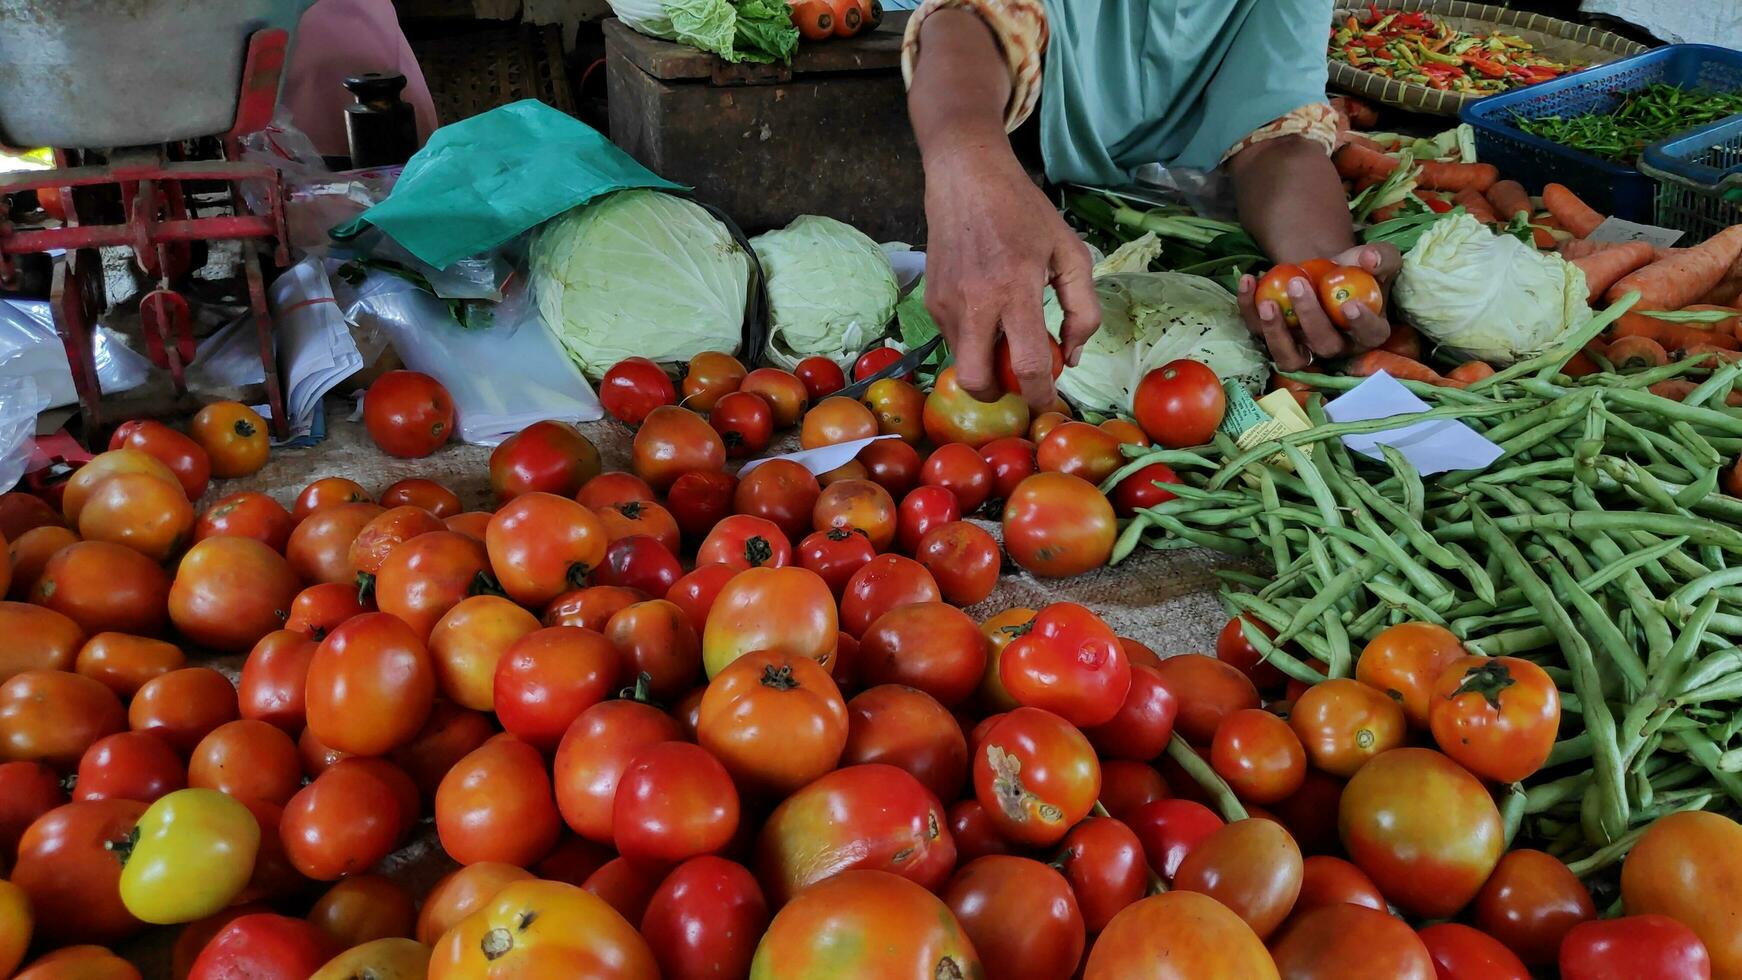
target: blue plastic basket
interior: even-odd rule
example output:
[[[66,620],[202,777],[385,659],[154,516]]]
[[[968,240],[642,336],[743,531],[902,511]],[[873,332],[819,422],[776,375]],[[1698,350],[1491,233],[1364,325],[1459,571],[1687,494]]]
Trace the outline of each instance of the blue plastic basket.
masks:
[[[1496,165],[1503,175],[1518,180],[1534,192],[1549,181],[1565,184],[1599,212],[1641,222],[1654,221],[1657,184],[1635,167],[1622,166],[1521,131],[1513,120],[1559,115],[1566,116],[1610,110],[1627,95],[1657,82],[1720,91],[1742,91],[1742,52],[1713,45],[1682,44],[1662,47],[1546,82],[1476,101],[1463,107],[1459,117],[1474,128],[1479,159]]]
[[[1742,114],[1648,146],[1640,162],[1641,171],[1657,182],[1655,222],[1690,233],[1691,242],[1707,238],[1733,225],[1742,224]]]

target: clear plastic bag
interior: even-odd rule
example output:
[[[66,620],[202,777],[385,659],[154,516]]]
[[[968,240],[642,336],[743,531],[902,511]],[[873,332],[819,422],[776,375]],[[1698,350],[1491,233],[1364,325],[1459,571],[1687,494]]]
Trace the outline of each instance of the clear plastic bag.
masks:
[[[11,489],[24,474],[32,452],[37,414],[51,406],[49,395],[38,387],[33,377],[27,374],[0,375],[0,488]]]
[[[55,329],[48,301],[9,298],[0,300],[0,377],[30,376],[39,394],[49,399],[49,407],[74,404],[78,399],[64,345]],[[127,391],[144,383],[152,369],[148,359],[129,348],[118,333],[100,325],[93,333],[93,357],[101,391],[111,394]]]

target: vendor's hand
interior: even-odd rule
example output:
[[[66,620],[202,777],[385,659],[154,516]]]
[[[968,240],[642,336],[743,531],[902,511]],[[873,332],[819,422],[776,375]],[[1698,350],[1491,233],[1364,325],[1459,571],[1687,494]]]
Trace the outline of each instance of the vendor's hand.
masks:
[[[1301,276],[1287,284],[1300,327],[1291,329],[1274,301],[1256,301],[1256,277],[1246,274],[1239,282],[1238,305],[1249,329],[1263,338],[1279,371],[1296,371],[1307,366],[1317,357],[1327,358],[1355,354],[1384,344],[1392,329],[1385,316],[1352,301],[1345,304],[1342,311],[1351,326],[1347,332],[1335,326],[1322,307],[1312,282]],[[1381,243],[1360,246],[1331,257],[1338,265],[1356,265],[1372,273],[1386,294],[1399,268],[1402,256],[1396,246]]]
[[[1081,347],[1099,326],[1101,313],[1092,278],[1092,261],[1088,250],[1008,150],[966,149],[926,161],[926,210],[929,232],[925,303],[950,346],[961,387],[979,400],[994,401],[1002,395],[992,356],[1000,334],[1006,338],[1024,399],[1038,411],[1054,402],[1051,355],[1042,310],[1044,286],[1053,285],[1065,315],[1060,341],[1067,364],[1075,364]]]

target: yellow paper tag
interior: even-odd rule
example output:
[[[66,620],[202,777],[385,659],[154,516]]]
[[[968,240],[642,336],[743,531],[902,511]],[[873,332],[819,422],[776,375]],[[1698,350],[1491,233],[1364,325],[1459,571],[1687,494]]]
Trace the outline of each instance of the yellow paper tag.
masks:
[[[1268,418],[1247,428],[1236,438],[1236,444],[1244,451],[1265,442],[1277,440],[1294,433],[1305,431],[1312,427],[1311,421],[1289,391],[1279,389],[1258,399],[1256,404]],[[1266,461],[1268,464],[1293,472],[1293,466],[1284,453],[1279,451]],[[1299,448],[1310,456],[1316,447],[1309,444]],[[1251,470],[1242,475],[1247,480],[1257,480]]]

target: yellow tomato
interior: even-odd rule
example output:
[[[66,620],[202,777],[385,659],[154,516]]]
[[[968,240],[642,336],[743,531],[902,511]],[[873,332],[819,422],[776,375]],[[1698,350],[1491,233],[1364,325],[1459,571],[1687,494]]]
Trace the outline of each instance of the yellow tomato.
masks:
[[[375,940],[349,949],[326,963],[309,980],[356,980],[361,977],[370,980],[426,980],[431,951],[428,947],[412,939],[393,937]]]
[[[226,794],[211,789],[195,788],[174,791],[151,805],[141,817],[125,851],[119,886],[122,902],[138,919],[155,924],[183,923],[208,916],[227,906],[245,887],[251,878],[260,839],[260,827],[246,806]]]

